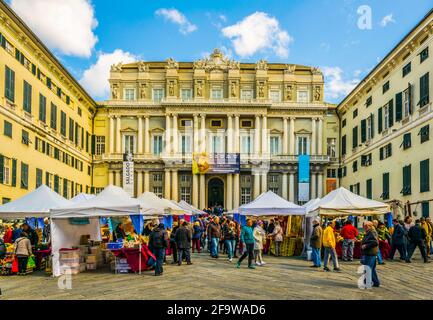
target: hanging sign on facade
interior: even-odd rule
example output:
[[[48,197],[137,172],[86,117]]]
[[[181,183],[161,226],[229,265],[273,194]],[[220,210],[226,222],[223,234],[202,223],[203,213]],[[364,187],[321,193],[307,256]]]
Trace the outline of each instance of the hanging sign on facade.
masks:
[[[299,155],[298,160],[298,202],[308,202],[310,199],[310,190],[309,192],[310,186],[310,156],[308,155]]]
[[[123,189],[132,197],[134,197],[134,166],[133,157],[132,153],[126,153],[128,154],[124,154],[123,165]]]
[[[193,175],[194,174],[217,173],[222,174],[233,174],[240,173],[240,154],[236,153],[215,153],[211,154],[205,153],[193,153],[192,168]]]

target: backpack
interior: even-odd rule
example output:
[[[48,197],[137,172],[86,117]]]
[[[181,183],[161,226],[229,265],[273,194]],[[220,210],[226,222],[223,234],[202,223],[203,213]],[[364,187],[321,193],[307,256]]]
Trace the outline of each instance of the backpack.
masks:
[[[158,230],[157,232],[155,231],[154,233],[152,246],[155,248],[161,248],[165,247],[164,238],[164,231],[162,230]]]

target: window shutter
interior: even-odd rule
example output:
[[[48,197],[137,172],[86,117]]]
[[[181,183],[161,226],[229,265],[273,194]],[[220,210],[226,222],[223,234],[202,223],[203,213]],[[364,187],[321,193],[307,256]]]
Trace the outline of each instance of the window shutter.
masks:
[[[373,140],[374,136],[375,127],[374,124],[374,115],[373,112],[370,116],[371,120],[370,119],[371,127],[371,137]]]
[[[358,128],[356,125],[352,130],[352,147],[353,149],[357,147],[358,145]]]
[[[412,86],[409,82],[408,86],[407,91],[408,89],[408,93],[409,109],[409,113],[412,114],[413,112],[412,95]]]
[[[17,161],[16,159],[12,159],[12,179],[11,183],[14,188],[16,186],[17,172]]]
[[[363,144],[366,140],[366,119],[362,119],[364,120],[361,120],[361,141]]]
[[[381,148],[380,149],[380,160],[383,160],[384,158],[384,151],[383,147]]]
[[[337,173],[337,177],[340,178],[342,177],[342,168],[338,168]]]
[[[346,153],[346,136],[345,134],[342,138],[342,155],[345,155]]]
[[[403,113],[402,106],[402,92],[400,92],[396,94],[396,116],[395,118],[396,122],[401,121],[402,119],[402,111]]]
[[[4,181],[4,156],[2,155],[0,155],[0,183],[1,185]]]
[[[96,136],[94,135],[92,135],[91,146],[91,151],[92,155],[95,155],[96,139]]]
[[[384,200],[388,199],[389,195],[389,173],[384,173],[383,176],[383,192],[382,197]]]
[[[383,111],[381,106],[378,110],[378,133],[381,133],[383,130]]]
[[[389,128],[391,128],[393,126],[394,122],[394,115],[393,100],[391,99],[388,104],[389,106]]]
[[[420,192],[425,192],[430,190],[429,181],[429,159],[428,159],[420,162]]]
[[[387,146],[388,150],[388,156],[389,158],[392,154],[392,145],[390,142]]]
[[[46,176],[45,183],[48,187],[49,185],[49,174],[50,173],[46,172]]]

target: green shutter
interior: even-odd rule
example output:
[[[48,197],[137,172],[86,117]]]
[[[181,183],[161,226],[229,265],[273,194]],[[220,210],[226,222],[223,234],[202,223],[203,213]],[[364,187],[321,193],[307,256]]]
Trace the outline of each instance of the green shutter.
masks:
[[[389,108],[389,128],[391,128],[393,126],[394,122],[394,115],[393,100],[391,99],[388,104]]]
[[[355,126],[352,130],[352,147],[353,149],[357,147],[358,145],[358,126]]]
[[[401,121],[402,119],[403,108],[402,97],[402,92],[400,92],[396,94],[396,122]]]
[[[50,187],[49,184],[49,172],[46,172],[46,173],[45,177],[46,175],[45,184],[46,186]]]
[[[40,187],[42,184],[42,170],[37,168],[36,171],[36,188]]]
[[[429,159],[427,159],[420,162],[420,192],[426,192],[430,190],[429,181]]]
[[[1,185],[4,181],[4,156],[0,154],[0,183]]]
[[[59,177],[60,176],[56,175],[54,177],[54,191],[58,193],[59,191]]]
[[[371,127],[371,137],[373,140],[375,133],[374,117],[374,116],[373,112],[370,116],[371,120],[370,119]]]
[[[17,161],[16,159],[12,159],[12,178],[11,185],[14,187],[16,187],[17,173]]]
[[[425,219],[426,218],[430,216],[429,213],[429,203],[427,200],[426,202],[422,202],[422,215]]]
[[[385,200],[389,198],[389,173],[384,173],[383,176],[383,190],[382,199]]]
[[[378,110],[378,133],[381,133],[383,130],[383,111],[381,106]]]
[[[92,135],[91,146],[91,154],[94,155],[95,155],[96,138],[96,136],[94,135]]]
[[[342,138],[342,155],[346,155],[346,136],[345,134]],[[93,150],[92,153],[93,155]]]
[[[384,147],[381,147],[380,150],[380,160],[383,160],[384,158]]]
[[[368,199],[372,199],[372,179],[368,179],[366,182],[366,196]]]
[[[364,120],[361,120],[361,141],[363,144],[366,140],[366,119],[362,119]]]
[[[14,93],[15,95],[15,74],[13,70],[6,66],[5,69],[5,97],[11,101],[13,102],[15,101],[14,97],[15,99]]]

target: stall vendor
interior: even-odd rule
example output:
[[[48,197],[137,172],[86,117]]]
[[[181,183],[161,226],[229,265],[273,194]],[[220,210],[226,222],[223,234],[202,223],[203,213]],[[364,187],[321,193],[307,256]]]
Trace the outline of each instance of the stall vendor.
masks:
[[[116,228],[113,234],[114,241],[122,240],[126,238],[126,234],[124,230],[123,223],[119,223]]]
[[[39,238],[35,230],[30,227],[27,223],[23,223],[21,227],[22,229],[22,231],[26,233],[28,238],[30,241],[32,246],[34,246],[38,244],[39,240]]]

